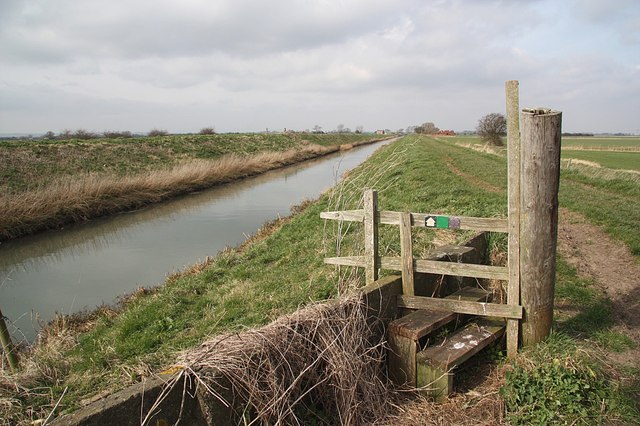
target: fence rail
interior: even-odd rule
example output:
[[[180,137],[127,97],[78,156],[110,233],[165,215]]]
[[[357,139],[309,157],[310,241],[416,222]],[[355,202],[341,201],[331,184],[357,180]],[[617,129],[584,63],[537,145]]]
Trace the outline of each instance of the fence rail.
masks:
[[[415,228],[425,228],[454,229],[478,231],[495,232],[508,233],[508,220],[505,218],[489,218],[458,216],[451,216],[439,214],[425,213],[409,213],[411,218],[411,226]],[[323,212],[319,215],[323,219],[358,222],[364,222],[365,212],[364,208],[358,210],[354,210]],[[376,215],[377,223],[387,225],[399,225],[401,212],[391,211],[379,211]],[[428,226],[426,221],[430,218],[435,218],[436,222],[433,226]],[[438,226],[437,220],[439,217],[442,222],[447,222],[447,226]]]

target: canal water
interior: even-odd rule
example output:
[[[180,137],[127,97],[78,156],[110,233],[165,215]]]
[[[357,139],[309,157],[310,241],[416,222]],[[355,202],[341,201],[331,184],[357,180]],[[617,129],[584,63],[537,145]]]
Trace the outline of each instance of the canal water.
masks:
[[[167,275],[216,254],[226,247],[238,245],[267,221],[289,214],[291,206],[316,197],[336,183],[343,173],[357,166],[384,143],[376,143],[274,171],[238,182],[191,194],[140,210],[0,244],[0,307],[7,318],[11,333],[16,341],[32,341],[43,323],[53,318],[56,313],[69,314],[115,302],[117,297],[131,292],[138,288],[162,284]]]

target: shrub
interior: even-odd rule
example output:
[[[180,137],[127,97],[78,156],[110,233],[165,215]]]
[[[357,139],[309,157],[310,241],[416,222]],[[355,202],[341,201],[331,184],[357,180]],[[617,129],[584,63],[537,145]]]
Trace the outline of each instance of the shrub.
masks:
[[[57,138],[60,139],[71,139],[73,134],[72,135],[72,131],[68,129],[66,129],[59,133],[59,134]]]
[[[167,130],[161,129],[152,129],[152,130],[148,132],[148,136],[152,137],[159,136],[164,136],[168,135],[168,134]]]
[[[88,139],[92,139],[97,138],[98,135],[96,133],[88,131],[84,129],[78,129],[71,135],[73,138],[85,140]]]
[[[108,138],[129,138],[133,137],[133,134],[129,131],[104,131],[103,135]]]
[[[202,128],[199,132],[199,134],[204,135],[211,135],[216,134],[215,129],[216,128],[210,127],[204,127],[206,128]]]

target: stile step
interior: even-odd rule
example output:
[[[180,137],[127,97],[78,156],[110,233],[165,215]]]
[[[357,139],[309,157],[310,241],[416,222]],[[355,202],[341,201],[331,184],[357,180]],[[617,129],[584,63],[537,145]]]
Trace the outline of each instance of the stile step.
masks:
[[[416,386],[416,354],[420,350],[419,340],[433,331],[457,319],[457,314],[449,311],[439,310],[418,310],[391,322],[388,331],[388,342],[390,349],[388,359],[390,376],[398,385],[406,384]],[[474,301],[487,301],[490,294],[485,290],[475,287],[465,287],[446,297],[448,299]]]
[[[483,320],[470,324],[448,337],[442,345],[428,347],[416,355],[416,381],[418,387],[424,387],[424,394],[434,398],[439,401],[443,400],[452,390],[453,384],[454,369],[501,337],[505,329],[504,321],[498,320]]]

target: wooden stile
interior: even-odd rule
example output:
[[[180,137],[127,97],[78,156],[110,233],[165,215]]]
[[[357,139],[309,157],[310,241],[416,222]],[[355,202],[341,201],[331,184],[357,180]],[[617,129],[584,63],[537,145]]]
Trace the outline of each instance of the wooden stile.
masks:
[[[443,298],[437,298],[417,296],[406,296],[402,295],[397,298],[398,307],[416,309],[438,309],[447,310],[456,313],[463,314],[520,319],[523,317],[523,308],[520,306],[514,306],[503,304],[479,302],[474,302],[462,300],[454,300]]]

